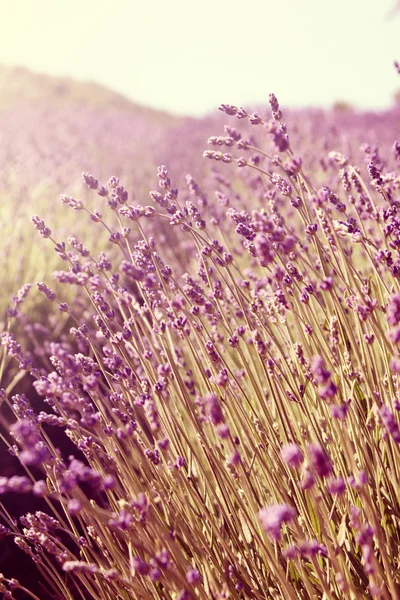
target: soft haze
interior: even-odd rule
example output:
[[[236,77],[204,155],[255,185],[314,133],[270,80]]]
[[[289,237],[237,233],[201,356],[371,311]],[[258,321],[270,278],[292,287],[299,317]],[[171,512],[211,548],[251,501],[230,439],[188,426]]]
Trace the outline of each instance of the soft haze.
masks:
[[[395,0],[250,0],[205,0],[201,2],[182,0],[140,2],[136,0],[39,0],[0,0],[3,17],[0,27],[0,62],[7,65],[25,66],[35,71],[101,83],[143,104],[183,114],[201,114],[214,109],[222,102],[247,105],[265,101],[272,90],[284,105],[313,105],[328,106],[337,101],[345,101],[360,107],[383,108],[392,104],[394,94],[400,87],[400,79],[393,67],[393,60],[400,60],[400,13],[393,11]]]

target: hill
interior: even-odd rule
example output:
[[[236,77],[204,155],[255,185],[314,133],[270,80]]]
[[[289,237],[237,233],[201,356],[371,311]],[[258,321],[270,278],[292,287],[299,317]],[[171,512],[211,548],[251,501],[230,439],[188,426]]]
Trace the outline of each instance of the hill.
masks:
[[[0,110],[6,110],[26,105],[35,106],[49,105],[54,108],[58,107],[98,109],[112,108],[125,113],[133,113],[155,123],[166,125],[176,122],[178,118],[166,112],[157,110],[135,103],[122,95],[94,82],[86,81],[77,81],[68,77],[57,77],[39,73],[35,73],[23,67],[8,67],[0,65]]]

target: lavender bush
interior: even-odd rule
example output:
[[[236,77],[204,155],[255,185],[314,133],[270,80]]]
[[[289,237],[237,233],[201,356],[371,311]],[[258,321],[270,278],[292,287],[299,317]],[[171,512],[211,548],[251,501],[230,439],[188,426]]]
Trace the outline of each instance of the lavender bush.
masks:
[[[271,118],[223,103],[219,110],[232,119],[203,153],[211,168],[199,181],[190,173],[179,193],[165,165],[158,168],[158,188],[138,205],[115,175],[104,184],[85,171],[82,181],[97,199],[96,205],[71,195],[60,196],[65,209],[88,223],[85,240],[72,235],[63,242],[39,216],[31,217],[36,230],[55,250],[61,266],[56,272],[57,293],[48,279],[35,283],[38,290],[58,312],[53,338],[36,326],[26,346],[12,334],[29,290],[26,286],[14,297],[3,336],[2,374],[7,383],[0,399],[17,417],[3,439],[26,473],[0,478],[0,494],[16,492],[41,499],[45,509],[24,514],[17,522],[1,503],[1,532],[33,560],[52,598],[129,599],[325,599],[400,598],[399,384],[400,362],[400,261],[399,178],[400,143],[391,138],[399,110],[380,116],[297,114],[301,124],[291,138],[276,97],[270,95]],[[13,393],[24,371],[33,376],[33,388],[48,409],[35,412],[27,395]],[[6,598],[37,597],[16,580],[1,577],[0,588]],[[75,450],[64,453],[56,430],[64,432]],[[376,138],[359,148],[363,134]],[[101,235],[105,235],[103,249],[95,252]]]

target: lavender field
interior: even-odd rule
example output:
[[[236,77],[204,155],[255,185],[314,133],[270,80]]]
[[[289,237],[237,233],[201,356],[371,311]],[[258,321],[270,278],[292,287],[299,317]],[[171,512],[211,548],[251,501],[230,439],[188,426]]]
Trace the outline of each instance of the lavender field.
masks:
[[[286,99],[270,94],[264,105],[244,108],[223,103],[204,119],[178,117],[139,106],[101,87],[4,70],[0,75],[9,95],[0,98],[1,252],[3,267],[1,278],[0,423],[2,449],[0,467],[0,590],[4,598],[44,600],[224,600],[325,600],[400,599],[400,103],[385,111],[361,112],[341,103],[332,109],[284,109]],[[14,80],[31,92],[21,97]]]

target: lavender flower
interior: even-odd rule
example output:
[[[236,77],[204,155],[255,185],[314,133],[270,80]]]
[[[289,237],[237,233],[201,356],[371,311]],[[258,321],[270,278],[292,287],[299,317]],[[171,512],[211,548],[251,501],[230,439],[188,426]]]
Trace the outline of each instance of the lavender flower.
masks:
[[[311,465],[319,477],[326,477],[332,472],[333,466],[331,461],[329,457],[324,448],[318,444],[309,444],[307,448],[310,461]]]
[[[382,406],[379,413],[384,424],[387,430],[395,443],[400,443],[400,428],[397,422],[393,413],[386,406]]]
[[[281,457],[284,462],[287,463],[290,468],[298,468],[302,463],[304,459],[303,454],[301,450],[297,444],[292,443],[287,445],[283,446],[280,452]]]
[[[277,504],[261,509],[258,515],[263,529],[270,535],[273,540],[279,541],[281,537],[281,529],[283,524],[291,522],[297,514],[294,508],[286,504]]]
[[[206,413],[207,413],[213,425],[218,425],[223,424],[225,420],[223,414],[217,395],[212,393],[204,397],[204,401],[206,409]]]

